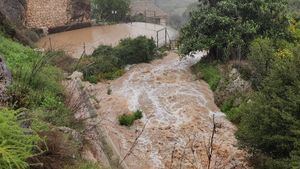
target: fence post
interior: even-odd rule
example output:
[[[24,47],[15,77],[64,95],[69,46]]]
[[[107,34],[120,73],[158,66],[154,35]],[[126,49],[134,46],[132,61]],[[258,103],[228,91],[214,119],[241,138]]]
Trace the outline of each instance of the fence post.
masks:
[[[159,46],[159,31],[155,32],[157,33],[157,49]]]
[[[51,52],[53,50],[52,46],[52,42],[50,36],[49,38],[50,48]]]
[[[167,35],[168,31],[167,33],[167,28],[165,28],[165,46],[167,46]]]

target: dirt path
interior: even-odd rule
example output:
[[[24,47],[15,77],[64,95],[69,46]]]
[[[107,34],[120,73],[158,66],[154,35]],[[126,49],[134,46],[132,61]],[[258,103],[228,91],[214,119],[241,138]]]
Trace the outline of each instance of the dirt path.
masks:
[[[180,60],[177,54],[171,52],[163,59],[157,60],[150,64],[141,64],[131,67],[124,76],[108,84],[100,83],[96,85],[86,84],[86,87],[94,103],[93,103],[102,122],[101,126],[113,144],[115,150],[121,159],[127,155],[137,136],[143,131],[141,135],[137,140],[137,144],[130,155],[124,160],[124,167],[132,169],[158,169],[162,168],[181,169],[207,168],[207,163],[206,146],[212,133],[212,116],[215,114],[218,127],[214,144],[214,151],[212,159],[212,168],[217,169],[242,168],[246,168],[244,158],[246,154],[235,147],[237,141],[234,136],[235,128],[224,116],[215,104],[213,98],[213,94],[205,82],[194,80],[189,68],[201,58],[204,53],[199,53],[194,57],[187,57],[186,59]],[[117,119],[119,115],[137,110],[139,109],[143,111],[144,117],[129,128],[120,126]],[[107,94],[108,89],[112,89],[112,95]]]

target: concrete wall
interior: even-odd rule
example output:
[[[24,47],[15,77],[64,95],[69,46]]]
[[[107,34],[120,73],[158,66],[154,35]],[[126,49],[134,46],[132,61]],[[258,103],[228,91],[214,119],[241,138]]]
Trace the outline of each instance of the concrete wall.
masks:
[[[27,0],[26,19],[25,23],[27,27],[32,28],[52,28],[69,25],[71,24],[89,22],[90,20],[90,4],[89,0]]]

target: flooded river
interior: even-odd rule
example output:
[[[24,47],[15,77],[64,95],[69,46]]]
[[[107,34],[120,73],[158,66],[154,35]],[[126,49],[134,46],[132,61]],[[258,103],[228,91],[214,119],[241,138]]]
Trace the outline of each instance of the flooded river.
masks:
[[[141,64],[133,66],[123,77],[109,83],[99,83],[96,85],[86,84],[86,88],[93,99],[94,105],[97,109],[99,121],[102,121],[101,127],[105,132],[115,150],[121,159],[127,158],[123,161],[124,168],[129,169],[196,169],[207,168],[208,162],[206,153],[209,141],[212,134],[212,129],[213,125],[212,120],[214,114],[218,126],[213,145],[213,153],[211,167],[215,169],[242,169],[247,168],[245,165],[245,153],[236,147],[237,142],[234,135],[236,128],[228,121],[224,115],[215,104],[213,94],[208,85],[202,81],[195,80],[190,70],[191,66],[200,60],[204,53],[199,53],[194,57],[188,57],[182,60],[179,57],[176,53],[171,52],[164,58],[153,62],[149,64]],[[123,114],[127,114],[137,110],[142,110],[144,117],[129,128],[118,125],[118,117]],[[106,93],[109,89],[112,91],[110,95]]]
[[[90,27],[76,30],[70,31],[54,34],[52,34],[41,39],[37,44],[38,48],[51,49],[60,49],[65,51],[69,54],[74,57],[79,58],[85,49],[87,54],[91,54],[99,45],[109,45],[116,46],[120,40],[126,38],[131,37],[133,38],[142,35],[152,38],[157,42],[157,32],[158,30],[158,43],[160,46],[164,44],[166,35],[165,33],[164,26],[154,24],[134,22],[135,23],[122,24],[99,26]],[[176,39],[177,33],[174,29],[167,27],[167,41]]]
[[[246,153],[236,148],[237,141],[234,135],[236,127],[228,121],[225,116],[214,103],[213,93],[204,81],[196,80],[190,70],[191,66],[199,61],[206,53],[200,52],[193,56],[188,56],[182,59],[174,52],[169,52],[167,56],[162,59],[156,60],[151,63],[134,65],[121,77],[113,81],[95,84],[85,82],[81,85],[88,94],[96,111],[98,121],[97,126],[102,130],[113,150],[119,158],[125,169],[198,169],[207,168],[208,164],[207,153],[213,126],[213,116],[216,116],[217,130],[214,138],[211,168],[218,169],[242,169],[247,168],[245,160]],[[75,57],[79,57],[83,50],[83,43],[85,43],[87,52],[91,53],[99,44],[116,45],[121,38],[143,35],[150,37],[156,37],[156,31],[165,27],[157,25],[140,23],[93,27],[50,35],[39,42],[40,47],[49,48],[51,43],[52,48],[65,50]],[[118,117],[123,114],[128,114],[137,110],[143,110],[143,119],[137,120],[131,128],[119,126]],[[99,149],[92,147],[87,153],[91,159],[100,159]],[[176,38],[176,31],[169,31],[172,38]],[[77,117],[85,116],[84,112]]]

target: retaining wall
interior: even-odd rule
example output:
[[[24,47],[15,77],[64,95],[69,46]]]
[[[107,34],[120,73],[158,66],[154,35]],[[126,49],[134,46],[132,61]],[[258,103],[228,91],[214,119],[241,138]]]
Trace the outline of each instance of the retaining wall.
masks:
[[[27,0],[26,15],[25,25],[30,28],[49,28],[47,29],[64,26],[81,23],[85,23],[90,22],[91,5],[89,0]]]

